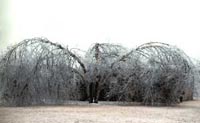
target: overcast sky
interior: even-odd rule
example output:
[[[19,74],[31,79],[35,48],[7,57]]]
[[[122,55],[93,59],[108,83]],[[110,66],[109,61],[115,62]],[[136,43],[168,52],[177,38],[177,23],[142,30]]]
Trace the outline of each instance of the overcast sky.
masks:
[[[196,58],[200,58],[200,4],[199,0],[134,0],[68,0],[0,0],[0,47],[4,48],[10,44],[13,44],[26,38],[39,37],[43,36],[53,41],[68,45],[71,47],[78,47],[86,50],[92,43],[99,42],[105,42],[121,44],[130,48],[135,47],[143,43],[151,41],[163,42],[175,45],[183,50],[190,56]]]

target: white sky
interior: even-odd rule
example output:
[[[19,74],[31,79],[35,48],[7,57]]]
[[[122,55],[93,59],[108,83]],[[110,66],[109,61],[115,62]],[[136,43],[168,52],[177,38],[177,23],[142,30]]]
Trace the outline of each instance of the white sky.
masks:
[[[143,43],[151,41],[165,42],[177,46],[185,51],[190,56],[196,58],[200,58],[200,1],[196,0],[134,0],[68,0],[7,0],[7,4],[2,15],[4,21],[0,22],[0,36],[7,30],[6,36],[0,40],[0,44],[4,47],[10,44],[16,43],[26,38],[38,37],[43,36],[55,42],[59,42],[63,44],[67,44],[71,47],[78,47],[86,50],[92,43],[99,42],[105,42],[121,44],[130,48],[135,47]],[[8,28],[4,28],[6,24]],[[4,45],[2,41],[4,41]]]

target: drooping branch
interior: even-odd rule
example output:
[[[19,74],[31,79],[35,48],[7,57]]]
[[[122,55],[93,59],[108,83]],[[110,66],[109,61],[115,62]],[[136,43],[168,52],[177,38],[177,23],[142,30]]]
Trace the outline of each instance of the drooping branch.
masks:
[[[114,62],[112,63],[111,67],[113,71],[115,77],[110,76],[109,81],[115,81],[114,87],[110,90],[108,94],[111,100],[114,98],[120,100],[120,99],[124,100],[133,98],[134,100],[141,101],[146,104],[156,105],[154,103],[167,103],[165,104],[177,103],[178,98],[180,97],[182,93],[185,93],[185,98],[192,98],[193,88],[193,74],[192,63],[187,55],[179,49],[173,46],[167,44],[155,42],[149,42],[151,43],[144,44],[124,55]],[[173,89],[170,87],[174,87]]]
[[[47,100],[52,99],[52,101],[61,101],[64,99],[81,99],[84,95],[84,90],[75,91],[79,88],[82,88],[81,82],[82,84],[85,80],[84,74],[86,73],[85,65],[82,62],[80,58],[66,48],[57,43],[53,43],[47,39],[41,38],[34,38],[25,40],[18,44],[10,48],[1,61],[1,66],[2,70],[0,74],[1,88],[2,91],[1,98],[7,100],[8,103],[15,105],[28,105],[33,102],[41,103],[42,102],[47,103],[46,99]],[[82,68],[83,73],[82,71],[78,68]],[[26,89],[23,88],[26,87]]]

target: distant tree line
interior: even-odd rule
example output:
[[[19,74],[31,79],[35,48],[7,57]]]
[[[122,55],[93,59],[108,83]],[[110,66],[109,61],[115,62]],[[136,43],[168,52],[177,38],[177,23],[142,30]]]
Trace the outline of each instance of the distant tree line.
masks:
[[[197,79],[196,69],[189,57],[181,50],[174,46],[167,44],[156,42],[152,42],[144,44],[134,49],[129,50],[126,48],[120,45],[105,43],[94,43],[84,55],[80,55],[80,50],[76,49],[70,49],[57,43],[54,43],[45,38],[33,38],[31,39],[27,39],[9,48],[6,52],[1,54],[0,59],[0,101],[2,105],[19,106],[45,104],[61,104],[69,100],[75,100],[80,101],[89,100],[91,101],[94,96],[95,101],[101,100],[104,101],[135,101],[147,105],[152,105],[163,104],[167,105],[176,104],[183,100],[192,100],[195,93],[195,87]],[[91,93],[94,92],[90,87],[95,87],[95,95],[91,98]]]

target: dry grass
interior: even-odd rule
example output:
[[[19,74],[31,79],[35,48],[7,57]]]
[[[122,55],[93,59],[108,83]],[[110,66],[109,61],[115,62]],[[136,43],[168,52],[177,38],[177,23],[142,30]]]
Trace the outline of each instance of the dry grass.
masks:
[[[80,103],[79,105],[75,104],[70,104],[62,106],[44,106],[22,107],[0,107],[0,123],[200,123],[200,101],[191,101],[185,102],[179,105],[171,107],[153,107],[134,105],[115,105],[117,104],[109,105],[102,102],[97,105],[94,104],[90,105],[85,102]]]

